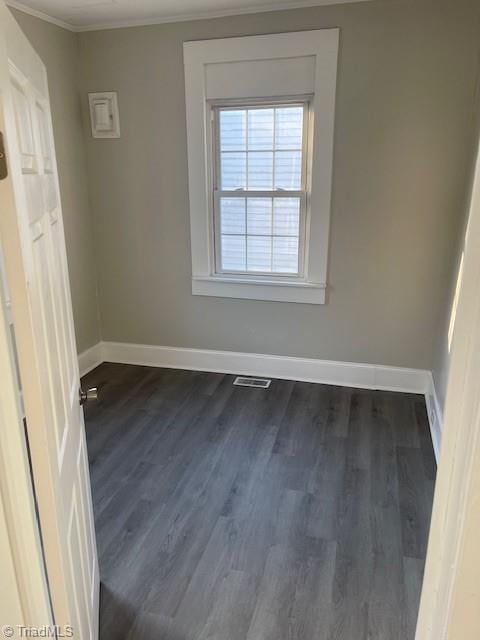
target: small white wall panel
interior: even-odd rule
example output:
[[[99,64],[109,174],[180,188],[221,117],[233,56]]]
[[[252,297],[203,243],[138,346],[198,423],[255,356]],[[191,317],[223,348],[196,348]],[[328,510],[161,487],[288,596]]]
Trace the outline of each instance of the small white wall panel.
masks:
[[[116,92],[104,92],[100,93],[89,93],[89,102],[91,123],[92,135],[95,138],[120,138],[120,129],[118,103]]]

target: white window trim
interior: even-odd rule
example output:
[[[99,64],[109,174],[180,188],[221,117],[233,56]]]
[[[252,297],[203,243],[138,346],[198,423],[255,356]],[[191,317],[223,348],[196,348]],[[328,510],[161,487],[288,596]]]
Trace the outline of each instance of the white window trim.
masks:
[[[335,103],[339,29],[325,29],[312,31],[189,42],[184,43],[184,50],[191,239],[192,265],[192,294],[201,295],[318,304],[324,304],[327,284],[328,244],[329,235],[332,181]],[[285,59],[287,52],[289,58],[315,56],[315,94],[312,100],[313,126],[309,126],[313,159],[311,168],[307,222],[307,244],[305,248],[306,273],[303,280],[279,278],[230,276],[215,274],[214,258],[213,191],[211,129],[211,109],[206,99],[206,79],[205,66],[209,64],[261,60]],[[274,96],[280,100],[286,96]]]

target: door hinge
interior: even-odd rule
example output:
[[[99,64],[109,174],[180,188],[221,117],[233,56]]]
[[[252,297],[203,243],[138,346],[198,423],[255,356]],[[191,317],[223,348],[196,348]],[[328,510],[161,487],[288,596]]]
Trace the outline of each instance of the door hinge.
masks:
[[[0,132],[0,180],[6,179],[8,175],[8,171],[5,151],[3,139],[3,134],[4,133]]]

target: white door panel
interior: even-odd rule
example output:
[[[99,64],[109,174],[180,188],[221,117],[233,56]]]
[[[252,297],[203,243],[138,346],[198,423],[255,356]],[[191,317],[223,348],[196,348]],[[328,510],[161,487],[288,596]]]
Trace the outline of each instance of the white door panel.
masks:
[[[10,285],[34,476],[55,619],[57,625],[72,625],[76,640],[96,640],[98,633],[98,609],[99,577],[83,416],[79,401],[79,377],[61,207],[45,68],[5,6],[0,4],[0,83],[2,105],[5,113],[9,168],[15,196],[15,211],[10,210],[1,225],[7,239],[5,251],[7,275]]]

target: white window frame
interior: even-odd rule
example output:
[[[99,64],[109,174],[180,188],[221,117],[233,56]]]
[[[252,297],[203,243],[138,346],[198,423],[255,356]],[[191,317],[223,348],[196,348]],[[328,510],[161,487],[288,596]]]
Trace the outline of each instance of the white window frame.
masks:
[[[192,264],[192,294],[201,295],[318,304],[324,304],[327,283],[328,246],[330,219],[335,102],[339,29],[327,29],[312,31],[190,42],[184,43],[185,78]],[[305,223],[303,259],[304,267],[301,277],[270,274],[219,273],[215,261],[214,179],[215,163],[212,109],[215,105],[233,103],[231,96],[208,100],[206,86],[206,66],[220,63],[279,60],[308,57],[315,56],[314,95],[309,97],[306,182]],[[250,101],[255,104],[265,101],[279,103],[306,102],[305,92],[277,95],[261,95],[236,97],[236,102],[244,107]]]
[[[211,109],[213,160],[213,183],[211,187],[213,191],[214,262],[213,274],[236,277],[240,276],[248,278],[255,282],[274,277],[286,281],[292,282],[305,280],[305,252],[307,229],[308,199],[308,173],[311,160],[311,156],[308,141],[308,127],[311,96],[300,97],[300,95],[290,99],[286,98],[272,99],[246,99],[216,100],[208,101]],[[220,139],[218,118],[220,111],[228,109],[274,108],[284,106],[298,106],[303,108],[302,164],[301,188],[298,190],[263,190],[222,190],[220,184],[221,177],[220,166]],[[222,197],[235,198],[256,198],[260,197],[271,198],[300,198],[299,239],[298,269],[296,274],[275,272],[231,271],[222,269],[220,260],[221,256],[220,209],[219,202]]]

